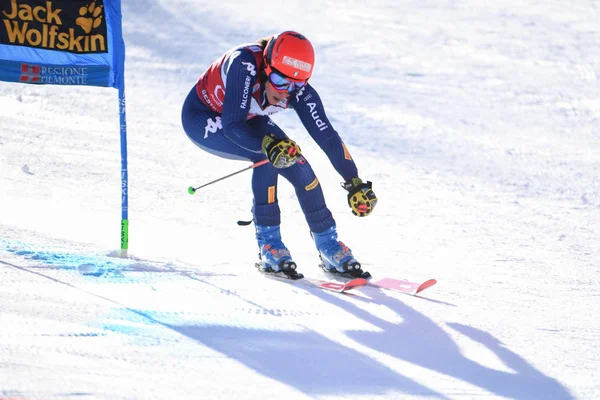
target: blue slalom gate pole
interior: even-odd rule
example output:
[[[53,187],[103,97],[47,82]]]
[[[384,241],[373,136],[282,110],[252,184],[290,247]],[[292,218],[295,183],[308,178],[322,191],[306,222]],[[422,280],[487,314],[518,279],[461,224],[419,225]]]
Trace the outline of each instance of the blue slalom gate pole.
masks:
[[[120,131],[121,166],[121,247],[121,257],[127,257],[129,237],[128,202],[128,172],[127,149],[127,138],[126,115],[126,104],[124,84],[118,89],[119,101]]]

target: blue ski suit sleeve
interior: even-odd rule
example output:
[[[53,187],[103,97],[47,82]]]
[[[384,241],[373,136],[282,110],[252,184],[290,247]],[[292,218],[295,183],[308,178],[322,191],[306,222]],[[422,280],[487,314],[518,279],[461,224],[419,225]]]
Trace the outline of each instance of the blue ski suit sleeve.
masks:
[[[251,104],[253,87],[257,80],[258,73],[256,67],[256,62],[254,56],[251,51],[241,50],[232,54],[225,67],[227,71],[226,76],[226,88],[221,118],[224,136],[239,146],[254,153],[261,153],[262,149],[262,134],[254,129],[246,123]]]
[[[338,173],[347,181],[358,176],[357,168],[348,151],[337,132],[333,128],[325,113],[323,104],[316,90],[309,83],[290,100],[290,104],[294,109],[305,127],[311,136],[325,153]]]

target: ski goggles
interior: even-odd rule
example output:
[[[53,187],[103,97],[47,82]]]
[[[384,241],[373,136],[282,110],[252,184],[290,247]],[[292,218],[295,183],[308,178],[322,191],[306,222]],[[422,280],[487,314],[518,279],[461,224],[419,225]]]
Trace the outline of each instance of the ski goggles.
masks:
[[[285,92],[292,93],[299,90],[307,84],[307,81],[296,81],[289,78],[273,70],[269,75],[269,81],[275,90],[279,92]]]

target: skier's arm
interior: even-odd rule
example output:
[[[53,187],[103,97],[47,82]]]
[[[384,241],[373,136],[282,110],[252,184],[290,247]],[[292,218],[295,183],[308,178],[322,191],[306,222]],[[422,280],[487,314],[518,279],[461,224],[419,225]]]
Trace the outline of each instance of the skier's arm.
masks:
[[[221,118],[224,136],[239,146],[252,152],[258,153],[262,152],[262,135],[247,124],[247,118],[250,108],[252,97],[252,90],[257,78],[257,74],[254,55],[249,51],[238,51],[230,56],[225,67],[227,69],[226,88]]]
[[[291,103],[309,133],[327,155],[335,168],[345,181],[343,186],[348,192],[348,203],[354,215],[361,217],[370,215],[377,203],[378,199],[373,191],[371,182],[363,182],[358,176],[357,168],[348,150],[326,116],[322,102],[316,91],[308,84],[291,99]]]
[[[356,165],[347,149],[336,130],[334,130],[325,113],[323,104],[317,92],[309,83],[308,85],[290,99],[290,103],[295,110],[303,124],[311,136],[325,153],[336,170],[341,175],[346,182],[359,176]]]

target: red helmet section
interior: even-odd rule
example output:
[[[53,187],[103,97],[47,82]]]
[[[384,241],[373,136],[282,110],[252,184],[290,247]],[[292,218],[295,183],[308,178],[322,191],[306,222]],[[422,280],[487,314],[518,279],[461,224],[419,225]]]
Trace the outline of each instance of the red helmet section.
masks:
[[[271,67],[292,80],[305,81],[311,77],[313,71],[315,55],[312,45],[308,39],[299,33],[292,31],[286,31],[270,39],[265,48],[263,53],[267,75],[271,74]]]

